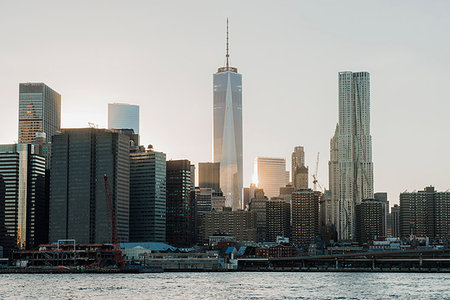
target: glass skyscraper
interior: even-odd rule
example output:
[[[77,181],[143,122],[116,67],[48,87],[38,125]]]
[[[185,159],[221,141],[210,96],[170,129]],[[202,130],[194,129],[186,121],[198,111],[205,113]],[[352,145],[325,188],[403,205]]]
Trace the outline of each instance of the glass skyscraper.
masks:
[[[57,134],[53,138],[50,176],[49,239],[51,243],[61,239],[74,239],[80,243],[103,243],[112,241],[111,221],[106,199],[104,175],[107,174],[115,211],[119,242],[129,242],[129,198],[130,160],[129,156],[131,135],[126,134],[119,130],[112,130],[92,128],[74,129],[63,129],[61,134]]]
[[[133,129],[135,134],[139,134],[139,105],[133,105],[122,103],[109,103],[108,106],[108,129]]]
[[[5,257],[9,255],[10,251],[14,249],[33,249],[41,243],[47,242],[48,232],[48,204],[45,192],[46,179],[45,176],[45,158],[37,153],[38,149],[36,145],[26,144],[11,144],[9,145],[0,145],[0,244],[3,248]]]
[[[60,131],[61,121],[61,96],[59,94],[43,83],[21,83],[19,86],[19,143],[29,144],[36,142],[36,133],[43,132],[46,134],[46,141],[50,142],[53,135]]]
[[[226,66],[219,68],[217,72],[213,76],[213,88],[214,94],[213,107],[213,126],[214,162],[220,162],[220,186],[226,199],[226,205],[231,207],[236,210],[241,208],[241,193],[243,185],[243,146],[242,123],[242,75],[238,73],[237,68],[229,66],[228,41],[228,30],[227,32],[227,43]]]
[[[269,199],[280,195],[280,188],[286,186],[286,163],[284,158],[278,158],[256,157],[254,164],[255,170],[257,177],[258,182],[257,187],[263,189],[265,194]]]
[[[166,154],[149,149],[143,152],[130,153],[130,242],[165,242],[166,238]]]
[[[344,240],[354,240],[356,227],[355,220],[355,206],[365,199],[373,198],[373,174],[372,151],[372,142],[370,132],[370,76],[368,72],[339,72],[339,103],[338,150],[339,194],[339,220],[338,229],[339,239]]]

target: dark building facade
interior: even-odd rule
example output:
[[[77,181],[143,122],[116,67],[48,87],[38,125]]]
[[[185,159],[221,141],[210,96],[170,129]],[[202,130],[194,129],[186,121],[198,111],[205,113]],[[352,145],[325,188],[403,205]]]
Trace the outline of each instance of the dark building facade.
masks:
[[[400,237],[400,208],[396,203],[395,205],[391,207],[391,211],[389,215],[388,224],[388,235],[392,237]]]
[[[199,168],[198,172],[199,180],[199,184],[198,184],[200,188],[209,188],[216,192],[220,192],[220,162],[203,162],[205,163],[200,163],[198,164]]]
[[[50,189],[50,222],[49,239],[51,243],[61,239],[74,239],[80,243],[100,243],[112,241],[111,220],[106,198],[104,176],[107,175],[115,211],[118,235],[120,242],[129,242],[129,193],[130,161],[129,157],[130,137],[119,130],[86,128],[82,129],[63,129],[61,134],[55,135],[52,140],[52,159],[50,175],[51,182]]]
[[[321,194],[320,192],[316,192],[310,189],[301,189],[292,193],[292,227],[291,229],[292,243],[300,247],[307,247],[315,241],[315,237],[319,235],[319,201]]]
[[[149,149],[143,152],[130,153],[130,238],[130,242],[165,242],[166,238],[166,154]]]
[[[191,165],[189,160],[171,160],[166,162],[166,187],[167,191],[166,196],[166,242],[177,247],[191,247],[195,242],[195,230],[194,226],[195,214],[195,209],[193,196],[195,193],[191,193],[192,178],[191,173]]]
[[[212,206],[213,192],[211,188],[204,188],[196,187],[195,190],[194,196],[195,218],[194,223],[195,237],[196,235],[195,242],[197,244],[202,244],[205,237],[201,236],[202,230],[200,230],[200,227],[203,222],[204,217],[204,213],[212,211]]]
[[[45,191],[46,187],[45,164],[45,158],[38,154],[38,147],[30,144],[13,144],[9,145],[0,145],[0,244],[3,248],[5,257],[9,256],[12,249],[33,249],[42,243],[46,243],[48,236],[48,202]]]
[[[19,86],[19,143],[30,144],[36,142],[36,133],[43,132],[46,134],[46,141],[50,142],[53,135],[60,131],[61,121],[61,97],[59,94],[43,83],[21,83]]]
[[[373,240],[377,237],[384,236],[384,230],[385,218],[384,214],[385,204],[383,200],[368,199],[364,199],[360,204],[356,205],[355,209],[356,219],[356,241],[360,243],[366,243]]]
[[[383,232],[383,236],[387,236],[388,222],[389,209],[389,205],[388,196],[386,192],[378,192],[374,193],[374,199],[380,201],[383,205],[383,212],[382,212],[384,217]]]
[[[267,238],[266,241],[271,242],[276,242],[277,236],[290,237],[290,204],[283,199],[272,199],[267,202],[266,217]]]
[[[434,187],[430,186],[421,191],[409,193],[405,192],[400,194],[400,236],[404,238],[410,235],[421,236],[425,236],[434,239],[448,239],[450,232],[450,192],[439,192],[435,191]]]
[[[268,198],[264,194],[263,189],[255,189],[255,197],[250,200],[249,207],[249,211],[256,213],[257,236],[257,242],[265,242],[267,237],[267,222],[266,218],[267,214],[267,206]]]

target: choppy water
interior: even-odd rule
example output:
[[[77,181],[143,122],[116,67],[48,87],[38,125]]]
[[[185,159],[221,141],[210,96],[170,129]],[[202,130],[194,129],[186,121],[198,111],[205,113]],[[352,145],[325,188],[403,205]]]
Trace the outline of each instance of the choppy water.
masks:
[[[51,274],[40,275],[22,274],[0,275],[0,299],[7,299],[121,299],[450,299],[450,274],[373,273],[270,273],[241,272],[237,273],[173,273],[151,274]]]

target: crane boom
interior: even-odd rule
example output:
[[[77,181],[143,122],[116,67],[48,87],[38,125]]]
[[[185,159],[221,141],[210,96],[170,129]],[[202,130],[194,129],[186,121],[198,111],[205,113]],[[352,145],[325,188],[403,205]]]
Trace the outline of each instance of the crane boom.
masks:
[[[115,257],[117,266],[122,267],[124,264],[122,257],[122,255],[119,244],[118,234],[117,230],[116,217],[113,205],[112,196],[109,185],[108,181],[108,177],[105,173],[104,176],[105,188],[106,198],[107,204],[110,216],[111,225],[112,237],[112,243],[114,246]]]
[[[313,175],[313,190],[316,191],[317,191],[317,187],[318,181],[317,179],[318,175],[318,170],[319,162],[320,152],[318,152],[317,156],[315,172]]]

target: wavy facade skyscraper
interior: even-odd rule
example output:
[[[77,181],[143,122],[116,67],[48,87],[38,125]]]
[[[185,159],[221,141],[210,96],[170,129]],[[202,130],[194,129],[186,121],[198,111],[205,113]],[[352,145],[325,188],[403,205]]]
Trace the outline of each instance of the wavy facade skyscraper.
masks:
[[[344,240],[355,240],[355,205],[360,204],[363,199],[373,198],[374,194],[373,183],[372,140],[370,133],[370,76],[368,72],[354,72],[347,71],[343,72],[339,72],[339,114],[338,155],[339,189],[339,239]]]
[[[243,146],[242,123],[242,75],[238,73],[237,68],[229,66],[228,35],[228,20],[227,22],[227,35],[226,66],[219,68],[217,72],[213,76],[213,128],[214,162],[220,162],[220,186],[226,199],[226,205],[231,207],[235,210],[242,208],[241,201],[241,192],[243,185]]]

